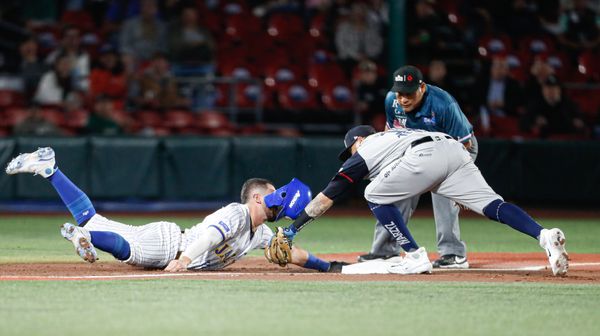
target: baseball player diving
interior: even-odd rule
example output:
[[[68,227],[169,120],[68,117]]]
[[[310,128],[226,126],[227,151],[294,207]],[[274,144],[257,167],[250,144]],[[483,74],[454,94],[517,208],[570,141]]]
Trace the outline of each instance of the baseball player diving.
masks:
[[[539,241],[539,245],[546,250],[553,275],[566,275],[568,268],[568,257],[565,247],[565,237],[561,229],[545,229],[519,207],[507,202],[488,185],[463,144],[444,133],[410,129],[393,129],[377,133],[371,126],[361,125],[348,130],[344,140],[345,148],[338,156],[344,163],[323,191],[318,194],[301,212],[295,221],[287,228],[277,228],[277,235],[284,235],[288,243],[308,223],[324,213],[346,192],[361,179],[371,180],[363,193],[373,214],[406,253],[399,262],[387,263],[387,272],[399,274],[431,273],[432,265],[424,248],[419,246],[408,229],[401,209],[407,209],[404,203],[410,203],[414,197],[429,192],[448,198],[484,216],[507,225]],[[342,273],[348,273],[345,269],[364,264],[356,264],[342,267]]]
[[[133,226],[113,221],[97,214],[89,198],[62,173],[55,163],[55,154],[52,148],[46,147],[33,152],[19,155],[8,164],[6,174],[31,173],[45,177],[53,186],[74,218],[78,225],[66,223],[61,226],[61,235],[74,244],[77,254],[83,259],[91,263],[97,260],[96,248],[111,254],[117,259],[128,264],[152,268],[162,268],[171,272],[187,270],[210,270],[221,269],[237,261],[250,251],[259,248],[266,249],[265,254],[269,261],[280,263],[279,259],[307,268],[325,272],[340,272],[342,263],[324,261],[299,248],[284,249],[270,248],[273,234],[264,221],[274,222],[283,217],[296,218],[312,197],[309,188],[297,179],[276,190],[272,183],[266,179],[254,178],[245,181],[241,191],[241,203],[232,203],[210,214],[200,223],[184,231],[175,223],[162,221],[139,226]]]
[[[449,93],[438,87],[423,82],[423,75],[418,68],[408,65],[400,68],[394,72],[394,85],[385,97],[386,129],[397,128],[411,128],[446,133],[464,145],[475,162],[478,151],[477,141],[473,133],[473,128],[460,108],[457,102]],[[437,238],[437,245],[440,258],[433,262],[433,268],[469,268],[466,256],[466,244],[460,239],[459,214],[460,208],[450,199],[434,193],[431,194]],[[381,258],[387,258],[400,254],[400,248],[382,225],[378,222],[375,227],[374,238],[370,253],[359,257],[359,261],[363,261]],[[417,195],[411,202],[402,202],[401,212],[406,222],[418,204],[419,198]]]

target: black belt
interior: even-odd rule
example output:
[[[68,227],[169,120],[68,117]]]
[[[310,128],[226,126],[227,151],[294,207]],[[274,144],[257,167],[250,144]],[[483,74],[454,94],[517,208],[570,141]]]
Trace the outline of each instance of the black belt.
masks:
[[[434,141],[432,137],[430,136],[426,136],[424,137],[419,139],[412,142],[410,146],[411,146],[411,148],[421,144],[429,142]],[[446,135],[445,138],[448,139],[452,139],[452,137]]]

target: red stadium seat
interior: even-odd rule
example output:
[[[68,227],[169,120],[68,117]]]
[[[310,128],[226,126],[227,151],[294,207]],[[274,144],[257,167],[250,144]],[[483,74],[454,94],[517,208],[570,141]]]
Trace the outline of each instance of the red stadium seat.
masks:
[[[490,117],[490,121],[491,135],[496,138],[505,138],[510,139],[516,137],[520,135],[519,122],[517,118],[511,117],[504,117],[491,115]]]
[[[316,98],[316,93],[314,89],[308,85],[297,82],[280,87],[277,91],[278,100],[281,107],[286,110],[310,110],[317,109],[319,106],[318,102]]]
[[[233,134],[233,130],[234,128],[227,117],[223,114],[218,112],[209,110],[201,112],[196,119],[196,127],[205,133],[215,135],[229,135]]]
[[[172,129],[179,130],[189,128],[194,126],[195,120],[195,116],[192,112],[185,110],[168,110],[165,115],[165,121],[164,125]]]
[[[581,53],[578,59],[578,71],[588,79],[594,81],[600,81],[600,65],[598,61],[600,55],[592,50],[588,50]]]
[[[53,108],[42,108],[41,111],[43,118],[57,126],[62,126],[66,125],[66,122],[65,113],[61,110]]]
[[[3,115],[1,115],[0,122],[0,127],[4,127],[11,128],[26,118],[28,113],[27,109],[19,107],[13,107],[5,110]]]
[[[258,34],[262,31],[262,24],[261,20],[257,17],[253,15],[228,15],[225,19],[225,34],[227,35],[235,40],[240,40],[248,38],[254,36]]]
[[[347,82],[346,76],[341,66],[334,62],[327,62],[323,63],[310,63],[308,70],[308,83],[313,87],[321,87],[330,86],[334,84],[342,82],[342,83]]]
[[[548,36],[542,36],[524,36],[519,40],[518,45],[519,50],[525,52],[534,54],[547,53],[554,53],[556,50],[555,42]]]
[[[324,105],[328,110],[335,111],[349,111],[353,109],[354,105],[354,97],[352,89],[349,85],[341,84],[337,84],[328,86],[322,90],[322,101]]]
[[[24,106],[25,100],[23,95],[21,92],[12,90],[0,89],[0,108],[16,107],[20,106]]]
[[[139,121],[142,127],[146,126],[153,127],[159,127],[164,126],[164,122],[162,117],[160,113],[156,111],[147,110],[143,110],[137,112],[135,116],[135,120]]]
[[[303,68],[297,65],[289,64],[285,65],[273,63],[265,65],[264,73],[265,81],[265,85],[272,87],[277,87],[301,80],[303,76]]]
[[[267,33],[272,37],[278,40],[282,41],[286,41],[295,36],[303,34],[305,32],[304,28],[304,24],[301,17],[297,15],[289,13],[277,13],[270,16],[267,23]]]
[[[261,84],[248,83],[238,84],[238,87],[236,97],[236,105],[241,108],[255,108],[258,104],[262,105],[264,101],[264,91]]]
[[[503,34],[499,34],[497,35],[490,35],[482,37],[479,41],[478,46],[478,52],[480,57],[488,59],[496,55],[505,55],[512,52],[512,48],[510,39],[507,35]]]

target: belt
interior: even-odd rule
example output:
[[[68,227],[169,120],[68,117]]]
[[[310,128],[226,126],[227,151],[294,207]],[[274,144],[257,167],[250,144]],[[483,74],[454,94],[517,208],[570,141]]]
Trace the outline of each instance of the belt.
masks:
[[[419,139],[412,142],[410,146],[411,148],[421,144],[433,141],[435,140],[430,136],[426,136],[424,137]],[[448,139],[452,139],[452,137],[446,135],[445,138]]]

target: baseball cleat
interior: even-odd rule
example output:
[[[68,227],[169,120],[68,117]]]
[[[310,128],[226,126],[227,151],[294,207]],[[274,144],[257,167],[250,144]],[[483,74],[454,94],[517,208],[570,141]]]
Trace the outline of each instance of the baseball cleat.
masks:
[[[469,269],[469,264],[466,257],[461,256],[452,254],[447,254],[449,255],[444,255],[439,258],[432,263],[433,268],[452,269]]]
[[[70,223],[66,223],[61,226],[61,235],[67,240],[71,241],[75,247],[77,254],[84,260],[90,263],[94,262],[98,259],[96,250],[91,242],[91,237],[89,233],[86,229],[79,227]]]
[[[555,276],[565,276],[568,270],[568,255],[565,248],[565,235],[561,230],[557,228],[551,229],[543,229],[540,234],[539,241],[540,246],[545,249],[547,254],[552,271]]]
[[[34,152],[21,154],[10,161],[6,168],[6,173],[10,175],[21,173],[32,173],[35,175],[40,175],[46,178],[52,175],[55,171],[55,154],[52,148],[48,147],[43,147]]]
[[[407,252],[400,262],[391,264],[387,268],[389,273],[396,274],[401,274],[405,275],[412,274],[431,273],[433,268],[426,251],[424,247],[422,247],[417,250],[413,252]]]
[[[344,266],[350,265],[348,264],[350,263],[336,261],[332,261],[331,263],[330,261],[330,266],[328,270],[327,269],[327,273],[341,273]]]
[[[369,254],[364,254],[357,257],[357,261],[359,262],[363,262],[375,260],[387,260],[394,257],[396,257],[399,255],[386,255],[367,253]]]

